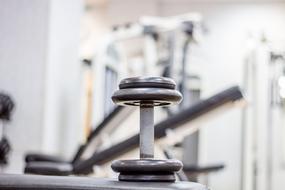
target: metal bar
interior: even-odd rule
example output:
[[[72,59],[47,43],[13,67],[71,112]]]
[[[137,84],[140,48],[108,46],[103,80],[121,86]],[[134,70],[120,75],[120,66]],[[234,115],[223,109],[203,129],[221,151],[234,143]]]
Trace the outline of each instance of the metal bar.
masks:
[[[154,114],[154,110],[153,106],[143,106],[141,107],[140,108],[140,158],[143,159],[152,159],[154,156]]]

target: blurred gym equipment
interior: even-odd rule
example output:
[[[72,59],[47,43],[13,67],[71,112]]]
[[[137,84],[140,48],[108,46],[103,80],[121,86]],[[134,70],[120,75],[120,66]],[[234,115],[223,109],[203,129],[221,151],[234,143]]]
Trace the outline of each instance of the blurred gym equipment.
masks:
[[[33,163],[34,164],[38,164],[34,162],[41,162],[42,166],[43,162],[52,164],[56,165],[57,163],[59,167],[61,164],[71,165],[81,160],[83,160],[88,156],[88,152],[96,152],[96,147],[100,146],[102,139],[98,136],[102,133],[107,129],[111,129],[117,126],[122,120],[124,118],[130,113],[131,109],[128,109],[121,107],[118,106],[92,131],[88,137],[85,144],[79,146],[78,150],[76,152],[73,157],[69,160],[65,160],[59,157],[55,156],[37,153],[28,153],[25,158],[26,164],[28,165]],[[64,174],[68,176],[69,173]],[[91,149],[93,150],[88,150]]]
[[[174,72],[171,70],[181,66],[173,63],[180,63],[181,61],[180,57],[174,56],[174,51],[180,51],[180,47],[175,47],[174,43],[180,39],[174,39],[175,36],[181,37],[181,30],[184,35],[190,26],[191,33],[187,34],[188,42],[191,36],[192,39],[196,38],[196,34],[201,31],[202,19],[201,14],[191,14],[193,13],[171,17],[142,17],[136,22],[119,25],[113,27],[113,31],[108,34],[102,39],[102,43],[99,44],[95,53],[93,62],[98,64],[94,64],[94,107],[93,105],[94,113],[93,118],[95,123],[101,120],[108,111],[110,107],[113,108],[113,104],[109,99],[116,88],[119,79],[126,78],[130,76],[142,76],[146,75],[151,76],[159,76],[165,71],[164,67],[169,67],[172,75],[162,75],[163,76],[172,78],[177,82],[181,80],[181,79],[175,76],[181,74]],[[158,44],[162,35],[168,36],[172,36],[170,44],[169,59],[166,64],[161,64],[158,55],[159,51]],[[109,88],[102,90],[102,86],[108,86]]]
[[[90,150],[93,153],[96,149],[102,142],[102,138],[96,138],[102,133],[106,133],[106,129],[110,130],[121,123],[124,118],[133,110],[131,109],[124,109],[121,107],[116,107],[112,106],[112,109],[108,109],[108,112],[100,123],[94,127],[94,130],[91,130],[92,126],[91,127],[92,103],[93,86],[92,71],[91,67],[92,63],[90,60],[83,60],[84,72],[84,102],[85,107],[84,114],[84,138],[82,143],[77,150],[73,157],[68,160],[65,160],[59,157],[40,153],[30,153],[26,154],[25,159],[25,163],[36,162],[50,162],[55,164],[58,163],[74,164],[77,161],[86,159],[89,155]]]
[[[249,183],[248,179],[252,179],[251,186],[250,188],[254,190],[260,189],[261,186],[267,189],[275,189],[275,183],[283,183],[284,170],[282,166],[284,163],[284,113],[285,77],[285,52],[274,50],[265,43],[263,42],[257,41],[255,45],[248,50],[244,66],[243,88],[249,101],[249,106],[244,109],[242,113],[242,133],[241,137],[242,147],[241,153],[242,157],[241,161],[242,169],[242,176],[241,183],[244,187]]]
[[[15,106],[13,101],[11,97],[5,93],[0,93],[0,167],[2,167],[8,164],[8,160],[9,154],[11,150],[11,146],[9,141],[5,133],[5,124],[11,120],[11,115],[13,110]]]
[[[0,165],[1,167],[7,164],[8,164],[8,157],[11,150],[11,146],[10,143],[6,137],[2,137],[0,143]]]

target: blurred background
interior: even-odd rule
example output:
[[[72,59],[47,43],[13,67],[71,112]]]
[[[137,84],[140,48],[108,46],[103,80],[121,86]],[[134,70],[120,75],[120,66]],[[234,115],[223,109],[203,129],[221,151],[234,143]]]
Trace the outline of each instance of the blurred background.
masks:
[[[134,76],[161,76],[173,78],[185,98],[181,104],[172,108],[157,108],[155,115],[155,123],[163,122],[181,112],[193,111],[186,118],[179,132],[175,130],[168,130],[166,136],[156,141],[156,157],[174,157],[183,161],[187,179],[205,184],[213,189],[226,190],[273,190],[282,189],[285,185],[285,106],[285,1],[281,0],[146,0],[142,1],[128,0],[0,0],[0,89],[3,105],[8,102],[8,115],[0,117],[2,141],[4,148],[2,152],[1,173],[23,173],[27,163],[27,154],[32,153],[50,155],[70,161],[78,151],[79,145],[89,144],[85,154],[80,160],[88,159],[94,153],[98,156],[101,150],[105,150],[134,135],[139,129],[139,115],[137,109],[129,109],[123,113],[111,100],[112,93],[116,90],[121,79]],[[219,105],[211,109],[212,96],[221,94],[227,99],[227,91],[233,86],[239,86],[244,96],[243,100],[221,110]],[[113,177],[108,156],[102,156],[107,162],[94,163],[90,169],[93,176],[106,177]],[[118,157],[138,157],[137,150],[132,150],[127,154],[118,154]],[[196,114],[195,109],[207,99],[202,111]],[[213,114],[209,117],[208,110]]]

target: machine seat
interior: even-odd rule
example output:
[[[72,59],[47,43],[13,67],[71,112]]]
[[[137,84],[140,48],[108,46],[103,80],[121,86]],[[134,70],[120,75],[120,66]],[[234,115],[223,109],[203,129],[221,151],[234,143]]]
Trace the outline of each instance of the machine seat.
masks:
[[[25,160],[26,163],[35,162],[46,162],[63,163],[67,163],[67,161],[65,161],[62,159],[58,157],[44,154],[30,153],[26,155]]]

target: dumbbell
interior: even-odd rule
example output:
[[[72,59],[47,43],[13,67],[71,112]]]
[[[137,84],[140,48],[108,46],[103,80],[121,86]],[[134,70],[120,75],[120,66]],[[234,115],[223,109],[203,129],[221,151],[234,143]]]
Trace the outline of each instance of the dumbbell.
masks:
[[[122,106],[139,106],[140,110],[140,159],[128,160],[117,160],[113,162],[111,166],[114,171],[119,173],[119,181],[145,181],[149,182],[153,181],[166,182],[171,182],[175,181],[175,172],[179,171],[182,167],[182,163],[180,161],[172,159],[166,160],[162,160],[154,159],[154,107],[159,106],[167,106],[179,103],[182,99],[182,95],[177,91],[175,90],[176,84],[172,79],[163,77],[135,77],[131,78],[127,78],[122,80],[119,85],[119,90],[115,91],[112,97],[113,102]]]
[[[4,138],[0,139],[0,166],[2,166],[8,164],[8,156],[11,150],[11,146],[7,138],[6,137],[2,137]]]
[[[11,97],[5,93],[0,93],[0,119],[5,121],[9,121],[11,116],[11,114],[15,106],[13,101]]]

